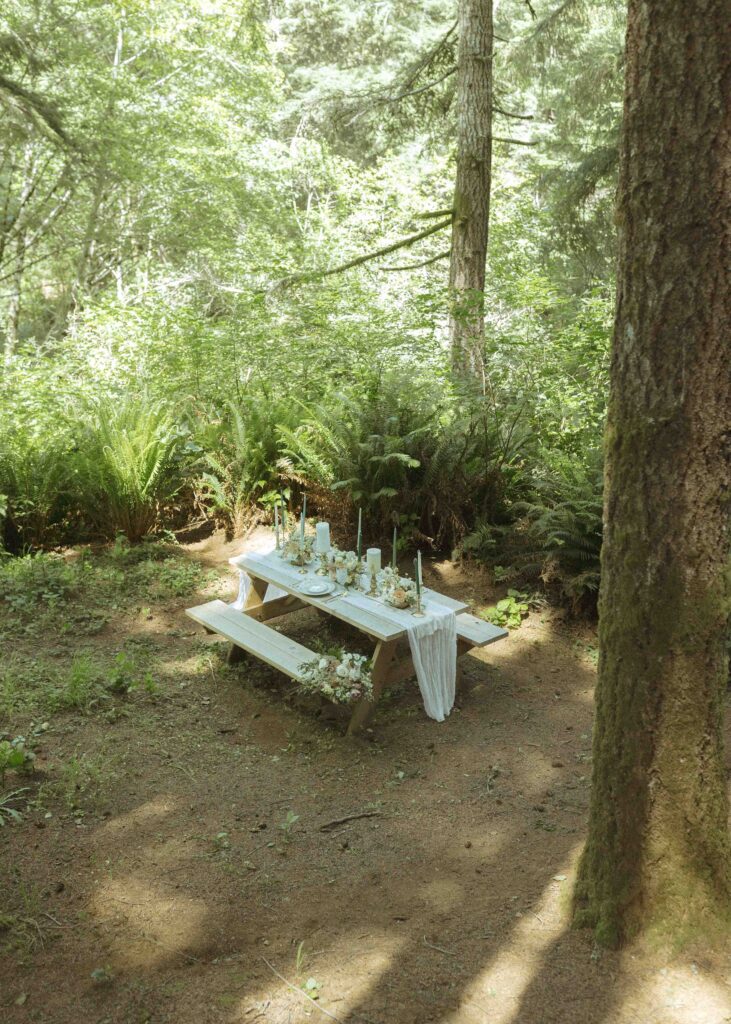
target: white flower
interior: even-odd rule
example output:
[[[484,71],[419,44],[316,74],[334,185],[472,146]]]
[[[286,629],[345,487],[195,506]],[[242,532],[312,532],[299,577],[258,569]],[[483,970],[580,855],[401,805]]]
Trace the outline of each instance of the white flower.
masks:
[[[336,674],[341,678],[345,678],[348,674],[347,669],[342,665],[338,665],[336,669]]]
[[[321,658],[319,661],[319,669],[325,670],[328,666],[328,662],[326,658]]]
[[[359,669],[355,668],[350,670],[349,674],[349,678],[353,681],[357,681],[360,677],[360,673]]]

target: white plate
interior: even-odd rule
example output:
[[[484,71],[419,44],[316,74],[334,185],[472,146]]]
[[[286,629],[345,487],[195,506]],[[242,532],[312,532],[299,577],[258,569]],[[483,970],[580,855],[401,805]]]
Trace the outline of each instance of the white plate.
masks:
[[[317,579],[304,581],[299,588],[300,591],[310,596],[324,596],[331,593],[335,590],[335,584],[329,580],[321,580]]]

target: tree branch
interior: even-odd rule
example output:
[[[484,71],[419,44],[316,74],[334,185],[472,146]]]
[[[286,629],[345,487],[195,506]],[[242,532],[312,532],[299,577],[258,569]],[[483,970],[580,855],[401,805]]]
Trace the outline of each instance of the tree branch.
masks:
[[[457,28],[458,24],[456,19],[452,24],[447,32],[435,45],[435,46],[415,62],[411,71],[402,88],[407,90],[411,87],[421,73],[432,64]]]
[[[433,81],[419,88],[408,91],[402,91],[393,97],[388,97],[382,102],[389,103],[397,103],[404,99],[421,94],[430,90],[452,75],[457,72],[457,66],[455,65],[449,68],[439,77]]]
[[[513,145],[534,146],[538,145],[538,140],[524,140],[512,138],[493,136],[492,138],[494,142],[499,142]]]
[[[434,263],[450,256],[452,251],[451,248],[442,252],[435,256],[423,261],[409,264],[389,266],[378,268],[383,272],[405,271],[426,266]]]
[[[390,245],[381,248],[348,261],[330,269],[307,272],[291,275],[275,283],[275,287],[284,288],[297,284],[334,275],[373,260],[410,245],[443,229],[452,225],[452,215],[450,217],[424,230]]]
[[[428,219],[440,217],[452,217],[454,213],[454,208],[447,208],[445,209],[421,213],[415,215],[416,219]]]
[[[534,120],[536,115],[520,114],[508,111],[496,104],[493,104],[493,112],[512,119],[523,120]]]
[[[49,129],[66,145],[71,145],[71,141],[61,123],[57,114],[42,97],[0,74],[0,92],[4,92],[23,104],[28,109],[40,117]]]

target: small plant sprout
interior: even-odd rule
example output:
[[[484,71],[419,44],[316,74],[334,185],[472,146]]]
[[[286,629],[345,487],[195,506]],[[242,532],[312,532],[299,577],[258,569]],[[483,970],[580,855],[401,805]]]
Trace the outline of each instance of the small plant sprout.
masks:
[[[295,814],[292,810],[289,810],[283,822],[280,823],[278,827],[282,830],[285,843],[290,843],[292,836],[292,831],[294,826],[299,820],[299,815]]]
[[[213,836],[213,843],[217,851],[220,852],[230,849],[229,833],[226,831],[222,831]]]

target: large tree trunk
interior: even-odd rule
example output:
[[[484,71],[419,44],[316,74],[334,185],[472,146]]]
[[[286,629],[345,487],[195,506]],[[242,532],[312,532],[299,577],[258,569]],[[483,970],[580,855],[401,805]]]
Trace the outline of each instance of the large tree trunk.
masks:
[[[607,443],[605,529],[600,600],[600,653],[589,833],[576,888],[576,921],[594,925],[598,941],[614,945],[647,928],[673,940],[716,918],[727,920],[731,903],[730,848],[721,734],[729,605],[726,578],[731,460],[728,435],[731,410],[731,25],[728,0],[630,0],[626,56],[627,66],[618,212],[620,247]]]
[[[461,372],[474,370],[480,363],[484,337],[484,307],[483,296],[488,235],[491,169],[492,67],[493,28],[492,0],[459,0],[459,41],[457,71],[457,162],[450,270],[450,338],[454,365]]]

